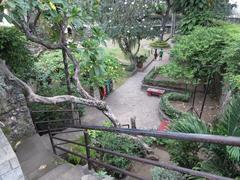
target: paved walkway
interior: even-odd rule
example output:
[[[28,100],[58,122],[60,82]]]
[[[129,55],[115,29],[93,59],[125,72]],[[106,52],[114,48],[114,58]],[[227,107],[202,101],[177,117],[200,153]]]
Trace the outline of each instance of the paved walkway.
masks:
[[[158,128],[160,122],[159,117],[158,111],[159,103],[159,97],[151,97],[147,96],[146,91],[142,90],[141,87],[142,81],[146,75],[154,66],[158,66],[162,64],[167,64],[169,57],[169,53],[164,53],[163,61],[155,61],[143,72],[139,72],[134,75],[128,79],[125,83],[113,92],[110,96],[106,98],[106,101],[111,108],[114,113],[119,120],[121,124],[130,124],[130,118],[136,115],[136,120],[137,128],[150,129],[154,129]],[[85,111],[85,115],[82,120],[83,124],[93,125],[101,125],[103,121],[107,118],[99,111],[94,108],[87,107]]]

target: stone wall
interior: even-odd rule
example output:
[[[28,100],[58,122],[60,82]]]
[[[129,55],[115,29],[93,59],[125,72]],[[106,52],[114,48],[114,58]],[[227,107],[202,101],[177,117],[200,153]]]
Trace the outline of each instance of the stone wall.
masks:
[[[15,153],[14,152],[12,148],[0,127],[0,180],[23,180],[25,179],[21,168]]]
[[[10,142],[13,146],[18,141],[27,136],[29,136],[34,133],[34,128],[30,114],[25,97],[20,87],[19,88],[16,84],[9,80],[0,72],[0,121],[2,125],[2,123],[6,126],[2,129],[5,134]]]

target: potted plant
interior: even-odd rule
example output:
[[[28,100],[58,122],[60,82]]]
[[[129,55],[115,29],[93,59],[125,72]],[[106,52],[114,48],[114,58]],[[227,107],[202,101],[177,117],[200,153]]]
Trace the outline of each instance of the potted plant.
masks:
[[[138,68],[142,68],[143,67],[143,63],[147,60],[147,56],[141,55],[137,58],[137,66]]]

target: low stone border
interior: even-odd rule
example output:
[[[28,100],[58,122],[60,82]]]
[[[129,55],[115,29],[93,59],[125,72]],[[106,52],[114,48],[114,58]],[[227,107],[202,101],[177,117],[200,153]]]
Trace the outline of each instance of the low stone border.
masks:
[[[168,89],[172,91],[185,91],[187,87],[188,92],[189,91],[194,91],[194,86],[189,84],[187,84],[176,82],[170,79],[168,80],[156,80],[154,79],[157,74],[156,72],[157,68],[158,67],[154,67],[144,78],[143,83],[142,81],[142,86],[149,86],[155,88]],[[204,88],[202,84],[199,88],[198,86],[197,92],[204,92]]]
[[[167,93],[162,96],[161,96],[159,104],[159,108],[164,114],[173,119],[176,119],[180,117],[184,116],[188,114],[187,112],[183,112],[178,110],[172,105],[171,105],[170,101],[177,101],[188,102],[191,96],[189,93],[182,94],[184,93],[170,92],[172,93]]]
[[[183,92],[183,90],[181,90],[169,88],[156,86],[152,86],[144,83],[142,83],[141,87],[143,90],[147,90],[148,88],[152,88],[156,89],[165,90],[166,93],[171,92]]]

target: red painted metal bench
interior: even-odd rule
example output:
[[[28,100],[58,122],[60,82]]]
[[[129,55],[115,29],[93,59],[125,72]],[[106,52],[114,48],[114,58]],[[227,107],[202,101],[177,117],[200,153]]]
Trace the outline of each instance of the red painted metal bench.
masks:
[[[160,96],[164,94],[165,92],[165,90],[161,90],[152,88],[148,88],[147,90],[147,94],[150,96],[155,95],[156,96]]]

